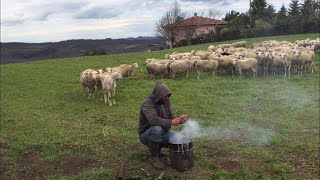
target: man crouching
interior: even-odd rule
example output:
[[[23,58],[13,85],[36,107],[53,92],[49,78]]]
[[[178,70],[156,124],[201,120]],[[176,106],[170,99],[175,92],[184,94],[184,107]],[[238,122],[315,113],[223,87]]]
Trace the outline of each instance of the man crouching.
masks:
[[[140,112],[138,132],[139,134],[140,142],[148,147],[151,154],[150,160],[153,167],[157,169],[163,169],[165,166],[159,159],[161,148],[169,146],[169,138],[174,136],[177,132],[170,130],[172,125],[177,126],[185,122],[185,121],[190,118],[186,115],[184,115],[177,117],[173,115],[170,99],[171,94],[172,94],[165,84],[161,83],[157,83],[154,88],[151,96],[147,97],[144,101],[141,107]]]

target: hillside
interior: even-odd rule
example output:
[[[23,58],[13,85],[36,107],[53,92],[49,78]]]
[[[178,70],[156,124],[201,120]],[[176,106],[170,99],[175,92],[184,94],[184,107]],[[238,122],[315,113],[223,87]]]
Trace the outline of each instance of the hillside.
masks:
[[[139,37],[137,38],[115,39],[91,40],[70,40],[58,42],[46,43],[1,43],[1,64],[13,63],[29,61],[36,60],[40,60],[60,58],[76,57],[83,56],[87,52],[94,49],[102,49],[108,54],[115,54],[131,52],[141,52],[149,50],[158,50],[166,46],[160,42],[162,41],[152,37]]]
[[[252,78],[251,74],[242,77],[232,76],[222,71],[213,76],[205,72],[198,82],[196,72],[192,71],[187,79],[184,75],[177,75],[175,79],[158,77],[151,80],[147,78],[145,60],[152,57],[163,58],[165,54],[175,51],[184,52],[195,50],[205,50],[210,44],[183,47],[167,50],[70,58],[34,61],[1,65],[1,92],[0,115],[1,119],[0,150],[0,179],[114,179],[121,165],[126,162],[125,174],[127,178],[154,179],[163,172],[153,169],[148,162],[149,153],[147,148],[140,143],[137,131],[139,109],[145,98],[150,95],[156,82],[160,81],[166,84],[172,92],[171,101],[176,115],[187,114],[191,117],[190,121],[198,124],[201,131],[193,140],[194,165],[190,171],[179,172],[170,167],[170,150],[162,149],[163,155],[162,160],[167,166],[164,172],[164,179],[318,179],[320,171],[319,154],[320,128],[319,130],[320,53],[316,54],[316,69],[314,73],[304,71],[302,75],[295,73],[289,78],[280,73],[275,76],[263,76],[261,71],[257,78]],[[125,63],[138,63],[139,67],[134,76],[118,81],[115,98],[118,105],[110,107],[101,100],[98,92],[93,100],[85,97],[78,78],[82,71],[89,68],[95,69],[113,67]],[[270,39],[292,41],[309,38],[314,39],[320,34],[301,34],[297,35],[242,39],[247,41],[247,46]],[[182,126],[171,128],[180,132]],[[148,177],[140,168],[150,173]]]

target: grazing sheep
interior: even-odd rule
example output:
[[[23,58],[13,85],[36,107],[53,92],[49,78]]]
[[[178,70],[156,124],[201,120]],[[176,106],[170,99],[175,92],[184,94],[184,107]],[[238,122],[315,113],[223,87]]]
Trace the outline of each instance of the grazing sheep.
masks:
[[[174,61],[175,60],[167,59],[161,59],[149,58],[144,62],[147,64],[152,62],[164,64],[166,63],[170,63]]]
[[[232,77],[234,74],[235,62],[237,59],[236,57],[231,55],[232,56],[219,56],[213,59],[216,60],[217,60],[219,65],[218,68],[220,70],[231,70]]]
[[[258,62],[258,66],[261,66],[264,72],[264,76],[267,76],[268,74],[271,58],[270,53],[268,52],[258,52],[257,57]]]
[[[235,63],[235,68],[238,73],[239,73],[240,77],[242,76],[242,71],[245,70],[249,70],[251,69],[253,73],[253,77],[256,77],[257,75],[258,66],[258,62],[257,59],[253,58],[243,58],[245,59],[237,60]]]
[[[170,55],[166,54],[165,57],[165,59],[178,60],[182,59],[185,55],[186,56],[195,55],[193,54],[195,53],[193,49],[191,52],[180,53],[174,52]]]
[[[99,84],[100,83],[99,72],[92,69],[86,69],[88,70],[84,70],[80,75],[80,82],[81,84],[84,88],[84,95],[85,97],[88,92],[88,99],[93,98],[94,96],[94,91]]]
[[[123,77],[125,74],[125,73],[121,67],[119,66],[115,67],[114,66],[111,70],[112,74],[113,72],[117,72],[120,73]]]
[[[148,76],[149,79],[153,78],[155,76],[161,76],[163,78],[164,75],[169,75],[169,66],[170,62],[169,64],[168,62],[164,64],[162,63],[155,62],[151,62],[146,65]]]
[[[241,47],[245,47],[246,45],[246,41],[241,41],[233,43],[232,42],[231,46],[236,48]]]
[[[203,72],[212,72],[212,75],[213,77],[218,67],[218,61],[214,60],[199,60],[201,61],[197,61],[196,63],[197,75],[198,73],[197,79],[200,80],[200,74]]]
[[[109,106],[115,105],[116,104],[114,96],[115,96],[116,84],[116,80],[118,80],[122,79],[122,75],[121,74],[117,72],[109,73],[105,72],[107,73],[104,73],[100,74],[100,78],[102,87],[102,92],[104,96],[104,101],[105,103],[109,102]]]
[[[118,66],[122,69],[122,75],[126,77],[129,77],[134,75],[134,73],[138,68],[139,67],[137,63],[132,63],[134,64],[122,64]]]
[[[195,52],[194,56],[198,56],[202,59],[200,60],[207,60],[209,55],[214,52],[208,51],[198,51],[196,52]]]
[[[231,46],[231,44],[222,44],[215,46],[218,48],[225,49],[226,48],[230,48]]]
[[[215,50],[215,46],[214,45],[210,45],[208,48],[208,51],[214,52]]]
[[[188,74],[189,70],[193,67],[194,64],[195,63],[189,60],[177,60],[173,62],[169,65],[170,74],[172,77],[173,78],[174,78],[176,74],[186,73],[186,77],[188,78]]]
[[[276,75],[276,68],[279,67],[283,67],[285,74],[284,76],[286,77],[287,67],[287,63],[288,65],[287,61],[282,54],[279,54],[275,52],[273,52],[271,56],[272,56],[270,63],[270,65],[271,71],[274,76]]]
[[[305,46],[305,40],[296,40],[295,43],[296,44],[299,46]]]
[[[299,51],[298,56],[298,58],[305,64],[303,64],[305,67],[305,73],[307,70],[307,65],[309,65],[309,71],[311,68],[311,72],[313,73],[315,68],[315,61],[314,63],[315,57],[315,53],[313,51],[307,50],[303,50],[305,51]]]

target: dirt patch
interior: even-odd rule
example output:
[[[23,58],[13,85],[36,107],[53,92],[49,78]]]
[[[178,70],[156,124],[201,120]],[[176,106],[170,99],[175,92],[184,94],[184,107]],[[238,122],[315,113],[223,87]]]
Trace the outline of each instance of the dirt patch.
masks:
[[[229,173],[232,173],[239,172],[241,168],[241,165],[239,161],[234,159],[232,159],[229,157],[220,157],[222,158],[217,158],[215,161],[215,162],[219,167],[219,168],[224,170],[225,171]]]
[[[67,154],[63,155],[59,158],[53,161],[46,161],[42,159],[41,153],[37,152],[26,152],[15,162],[16,166],[14,172],[7,177],[7,179],[35,179],[37,178],[42,179],[48,176],[56,174],[73,175],[80,173],[86,169],[95,167],[99,166],[100,167],[96,160],[93,160],[88,158],[72,155]]]
[[[62,174],[72,175],[77,174],[88,168],[93,167],[98,163],[95,160],[89,159],[82,157],[71,155],[64,155],[52,164],[53,168],[58,171],[64,173]]]

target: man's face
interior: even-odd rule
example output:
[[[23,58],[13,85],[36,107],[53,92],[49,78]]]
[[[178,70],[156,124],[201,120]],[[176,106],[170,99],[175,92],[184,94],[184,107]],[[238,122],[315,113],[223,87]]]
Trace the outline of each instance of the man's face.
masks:
[[[160,103],[164,103],[168,101],[170,97],[170,95],[167,95],[163,97],[159,100]]]

